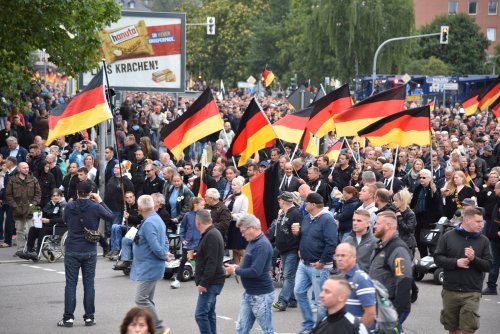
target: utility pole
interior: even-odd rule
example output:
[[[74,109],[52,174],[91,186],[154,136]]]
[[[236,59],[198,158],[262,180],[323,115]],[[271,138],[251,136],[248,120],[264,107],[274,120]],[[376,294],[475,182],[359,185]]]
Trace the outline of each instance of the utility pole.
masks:
[[[379,53],[383,47],[384,46],[390,42],[404,40],[418,38],[423,38],[435,36],[441,36],[441,32],[437,33],[425,34],[420,35],[408,36],[398,37],[389,39],[380,44],[375,53],[373,61],[372,85],[372,95],[374,92],[375,88],[376,72],[377,58]]]

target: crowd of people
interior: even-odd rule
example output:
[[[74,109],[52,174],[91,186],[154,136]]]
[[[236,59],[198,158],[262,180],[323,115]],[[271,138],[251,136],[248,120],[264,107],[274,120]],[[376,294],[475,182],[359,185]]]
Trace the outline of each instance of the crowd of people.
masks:
[[[225,275],[237,275],[245,288],[236,333],[248,333],[256,320],[264,333],[273,333],[272,313],[298,307],[303,317],[301,333],[328,333],[331,326],[337,326],[339,333],[362,333],[376,330],[376,283],[383,283],[397,312],[399,331],[419,293],[411,270],[414,257],[434,256],[445,275],[442,322],[450,333],[473,333],[479,326],[477,311],[481,294],[496,294],[500,257],[500,126],[490,112],[466,117],[459,105],[436,107],[431,116],[432,146],[375,147],[358,139],[348,139],[336,162],[326,155],[312,156],[294,150],[294,144],[287,143],[259,151],[241,169],[225,156],[251,97],[237,89],[217,101],[225,129],[185,148],[181,159],[174,159],[161,141],[161,128],[183,114],[194,100],[158,93],[129,93],[115,113],[116,146],[98,147],[90,131],[83,131],[46,143],[50,109],[67,100],[58,84],[48,84],[26,95],[26,114],[12,108],[0,131],[1,168],[0,248],[17,247],[16,256],[38,261],[40,241],[57,224],[67,224],[65,312],[58,326],[71,327],[74,320],[75,269],[82,268],[85,290],[85,325],[94,325],[94,282],[97,247],[85,240],[85,230],[97,230],[99,218],[107,221],[98,241],[106,257],[116,261],[115,270],[131,269],[131,278],[138,281],[135,302],[140,307],[128,315],[120,330],[125,333],[130,326],[154,327],[157,334],[167,331],[154,305],[153,296],[157,281],[162,278],[169,251],[168,234],[180,234],[181,264],[171,288],[180,288],[182,267],[196,255],[196,284],[200,293],[195,318],[202,333],[216,333],[215,302],[223,287]],[[277,170],[279,208],[273,213],[276,218],[266,234],[256,217],[248,213],[249,201],[241,187],[271,167]],[[264,96],[259,100],[271,124],[293,111],[284,97]],[[453,229],[443,237],[434,253],[421,237],[443,216],[452,221]],[[282,258],[284,281],[280,293],[276,296],[270,272],[275,263],[275,251]],[[320,140],[323,153],[340,139],[332,132]],[[42,211],[42,228],[33,227],[32,213]],[[206,166],[201,163],[202,149],[211,148],[212,157]],[[232,262],[223,269],[223,255],[232,255]],[[482,288],[482,274],[490,272],[486,289]],[[202,199],[199,195],[202,182],[208,187]],[[459,247],[463,238],[476,240]],[[105,160],[99,161],[97,153],[103,149]],[[104,185],[104,193],[98,194],[98,185]],[[333,271],[342,276],[329,278]],[[89,220],[82,224],[81,214]]]

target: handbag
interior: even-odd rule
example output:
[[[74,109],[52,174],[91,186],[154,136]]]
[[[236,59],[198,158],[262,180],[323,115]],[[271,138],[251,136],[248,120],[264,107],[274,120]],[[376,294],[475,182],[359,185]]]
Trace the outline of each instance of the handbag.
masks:
[[[80,223],[81,223],[84,229],[84,237],[87,242],[95,244],[98,243],[98,242],[100,238],[100,234],[98,230],[91,230],[84,226],[84,223],[82,213],[78,202],[76,200],[76,205]]]

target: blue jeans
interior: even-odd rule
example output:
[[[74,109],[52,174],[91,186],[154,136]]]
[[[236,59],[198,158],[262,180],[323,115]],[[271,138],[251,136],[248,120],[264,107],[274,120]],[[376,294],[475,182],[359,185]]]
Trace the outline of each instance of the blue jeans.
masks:
[[[201,334],[217,334],[216,325],[216,314],[215,309],[217,296],[220,294],[224,284],[213,284],[206,287],[207,291],[203,294],[199,294],[195,312],[195,318],[199,328]]]
[[[123,212],[121,212],[113,211],[114,219],[112,222],[106,221],[105,223],[105,227],[106,237],[111,237],[112,225],[119,224],[121,225],[123,220]]]
[[[123,232],[125,231],[126,227],[125,225],[119,224],[113,224],[111,227],[111,250],[120,250],[120,246],[121,240],[123,236]]]
[[[132,248],[133,250],[133,240],[123,237],[121,243],[121,252],[120,259],[123,261],[132,261],[133,259]]]
[[[299,261],[298,253],[295,251],[285,254],[281,255],[282,267],[284,279],[282,288],[280,294],[278,298],[278,302],[282,305],[288,305],[291,301],[295,301],[294,290],[295,283],[295,279]]]
[[[257,295],[250,295],[245,292],[240,305],[240,311],[236,327],[236,334],[249,334],[256,319],[261,329],[261,333],[268,334],[273,334],[272,315],[272,305],[275,295],[274,291],[267,294]]]
[[[78,275],[81,267],[82,273],[82,278],[84,289],[84,296],[83,301],[85,313],[83,317],[85,319],[94,319],[95,307],[95,290],[94,283],[96,268],[97,256],[97,252],[82,253],[70,252],[66,252],[64,258],[66,282],[65,291],[65,307],[63,320],[74,319],[74,312],[76,305],[76,291],[78,279]]]
[[[154,147],[158,147],[158,142],[157,144],[158,136],[159,129],[151,129],[151,132],[150,137],[151,143]]]
[[[494,290],[498,289],[497,288],[497,281],[499,276],[500,266],[500,242],[495,241],[490,243],[493,258],[493,262],[490,268],[487,284],[488,288]]]
[[[409,315],[410,312],[402,312],[398,314],[398,333],[402,333],[402,325]]]
[[[314,326],[315,322],[314,322],[310,303],[308,297],[308,290],[312,287],[316,299],[319,297],[323,284],[329,276],[330,268],[318,269],[300,262],[298,268],[296,276],[294,292],[304,320],[302,321],[303,330],[311,330]],[[317,321],[319,321],[326,316],[326,310],[318,304],[317,307]]]

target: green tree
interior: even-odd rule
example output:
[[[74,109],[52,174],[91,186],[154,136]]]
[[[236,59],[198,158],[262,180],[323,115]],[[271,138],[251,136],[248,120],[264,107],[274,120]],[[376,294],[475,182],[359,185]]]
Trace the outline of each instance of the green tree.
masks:
[[[40,0],[20,1],[0,0],[0,38],[2,42],[0,46],[0,89],[16,106],[21,107],[20,92],[29,88],[31,78],[30,61],[30,55],[33,51],[45,49],[50,56],[49,60],[60,67],[64,71],[73,74],[86,71],[95,68],[101,58],[98,51],[100,43],[98,32],[111,23],[118,20],[120,16],[120,6],[113,0]]]
[[[373,57],[377,47],[386,39],[399,36],[408,36],[412,34],[414,29],[413,0],[374,0],[370,1],[358,0],[345,1],[341,0],[317,0],[313,10],[313,21],[315,25],[314,29],[309,29],[309,42],[314,43],[313,50],[317,55],[335,55],[335,72],[343,81],[347,81],[358,73],[371,73]],[[392,72],[397,71],[405,61],[405,57],[410,51],[407,42],[397,42],[384,48],[379,57],[378,72]],[[323,38],[313,39],[314,34],[321,34]],[[323,48],[325,43],[328,49]]]
[[[183,4],[182,9],[187,15],[187,20],[192,23],[205,22],[208,15],[216,18],[216,36],[207,36],[205,26],[193,26],[188,28],[186,41],[187,49],[187,72],[196,73],[200,71],[205,79],[218,79],[222,78],[229,84],[234,84],[239,80],[245,79],[249,74],[248,50],[255,33],[251,28],[251,22],[255,17],[255,13],[267,10],[267,4],[262,0],[249,1],[221,0],[206,0],[201,7],[193,0],[188,0]]]
[[[407,65],[404,66],[404,71],[407,73],[427,75],[431,76],[438,75],[449,75],[453,73],[450,65],[447,64],[440,59],[433,56],[429,57],[431,58],[426,59],[422,59],[414,60],[410,61]]]
[[[440,26],[449,26],[449,44],[443,45],[439,44],[439,38],[427,38],[419,40],[420,49],[416,54],[416,59],[425,59],[433,56],[440,59],[449,65],[455,74],[460,74],[483,73],[483,64],[486,59],[486,53],[489,43],[485,35],[481,32],[479,27],[471,17],[463,13],[462,14],[439,16],[431,23],[421,28],[421,34],[440,32]]]

